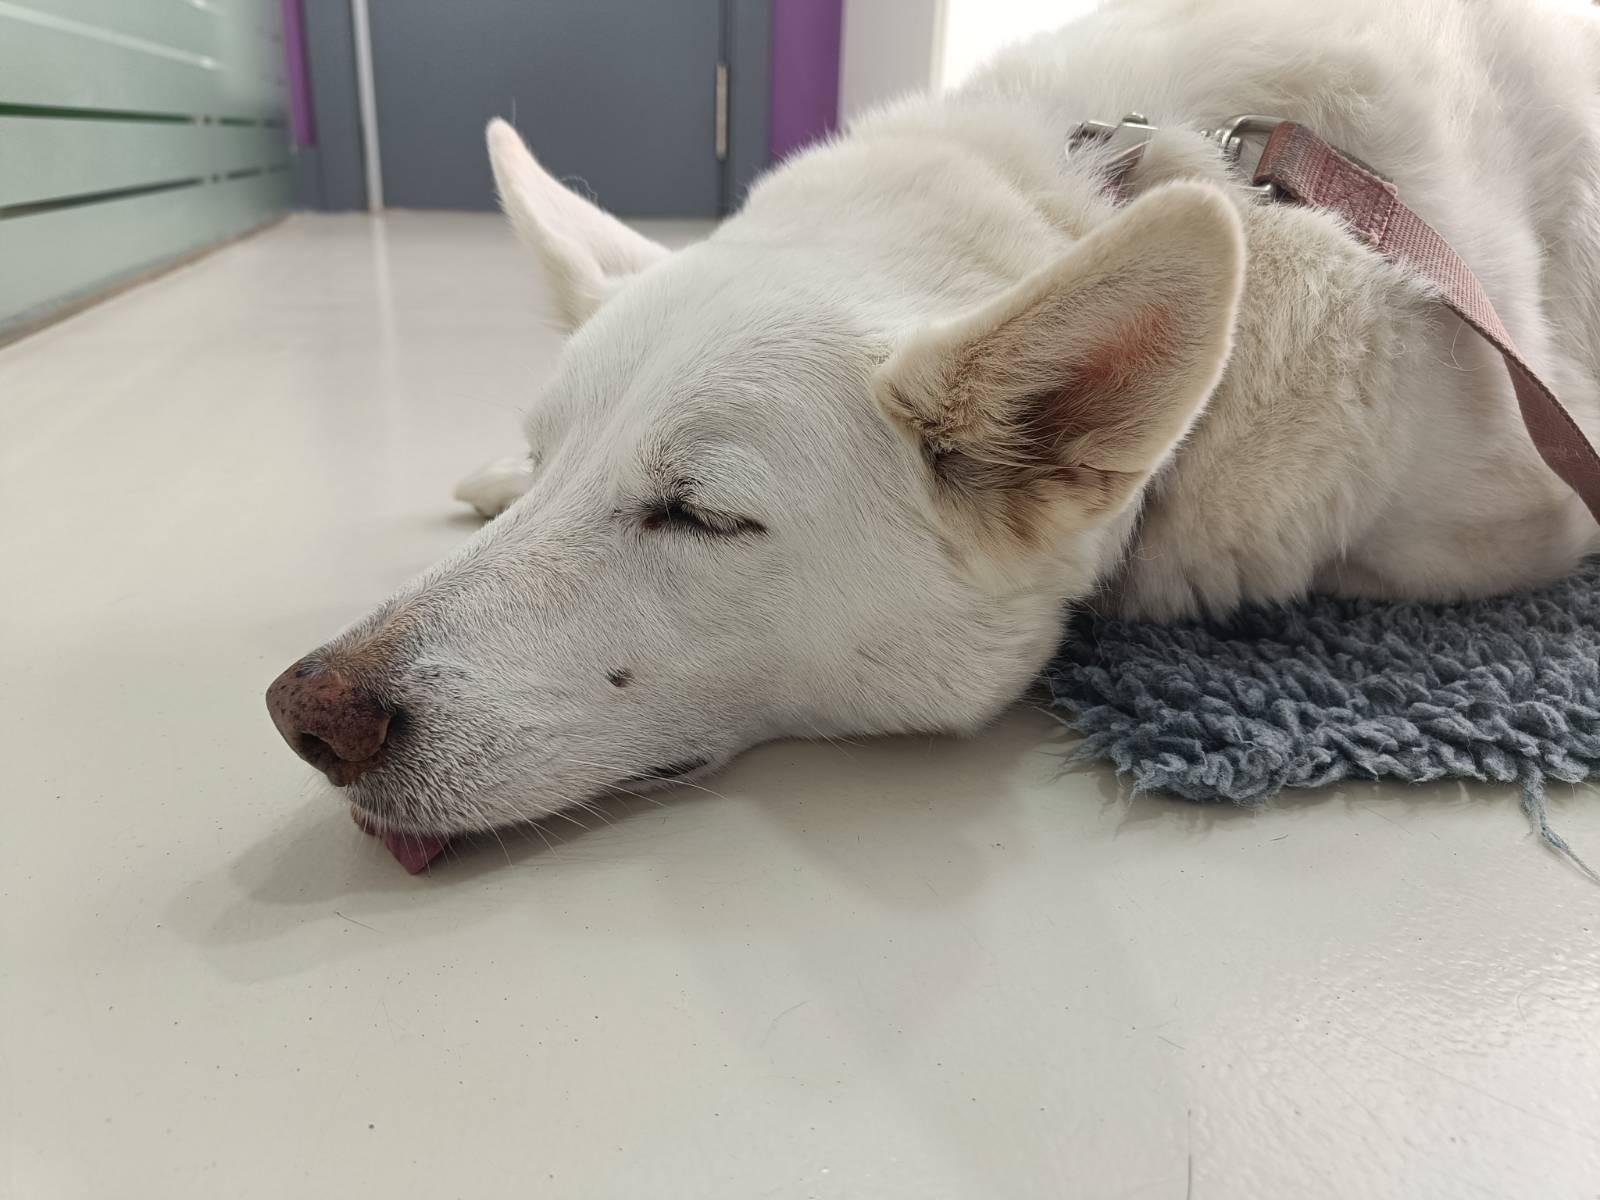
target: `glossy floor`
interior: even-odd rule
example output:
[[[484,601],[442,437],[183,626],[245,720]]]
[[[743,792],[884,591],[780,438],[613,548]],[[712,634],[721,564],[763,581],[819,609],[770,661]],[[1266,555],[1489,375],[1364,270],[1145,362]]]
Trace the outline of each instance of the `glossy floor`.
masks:
[[[338,1197],[901,1198],[1594,1198],[1600,1186],[1600,890],[1532,841],[1510,793],[1494,789],[1349,787],[1253,815],[1127,795],[1108,773],[1061,774],[1062,739],[1051,721],[1021,710],[978,739],[769,745],[699,789],[580,826],[564,821],[462,852],[422,879],[404,875],[273,734],[260,695],[273,674],[475,527],[448,495],[456,476],[517,444],[516,413],[557,349],[535,319],[535,270],[492,217],[302,217],[0,352],[5,824],[0,892],[0,1188],[17,1200]],[[1560,789],[1554,818],[1579,848],[1600,859],[1600,796]]]

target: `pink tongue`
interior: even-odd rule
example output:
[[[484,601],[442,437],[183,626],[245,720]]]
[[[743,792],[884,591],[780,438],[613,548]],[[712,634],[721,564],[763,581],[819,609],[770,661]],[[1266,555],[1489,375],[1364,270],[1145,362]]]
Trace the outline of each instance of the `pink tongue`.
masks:
[[[352,818],[363,831],[372,836],[379,837],[394,858],[411,874],[415,875],[425,870],[430,863],[442,853],[449,839],[442,836],[394,832],[382,833],[356,810],[352,808]]]

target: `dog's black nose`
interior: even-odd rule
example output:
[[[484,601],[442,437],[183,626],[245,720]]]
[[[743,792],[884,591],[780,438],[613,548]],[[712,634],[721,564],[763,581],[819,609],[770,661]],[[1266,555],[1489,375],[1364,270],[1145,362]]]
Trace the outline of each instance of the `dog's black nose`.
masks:
[[[336,786],[345,786],[380,764],[395,712],[341,672],[303,660],[282,673],[267,689],[266,702],[275,726],[295,753],[325,773]]]

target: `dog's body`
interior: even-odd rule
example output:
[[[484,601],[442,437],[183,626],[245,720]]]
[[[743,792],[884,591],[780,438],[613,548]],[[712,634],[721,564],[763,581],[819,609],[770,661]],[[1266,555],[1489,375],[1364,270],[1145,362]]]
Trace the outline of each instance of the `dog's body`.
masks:
[[[1593,519],[1532,449],[1498,357],[1399,268],[1357,243],[1331,214],[1253,200],[1198,131],[1244,111],[1290,117],[1383,171],[1474,268],[1523,351],[1593,437],[1600,427],[1600,36],[1595,21],[1489,0],[1318,4],[1145,0],[1120,4],[1008,53],[954,95],[905,102],[774,172],[709,242],[670,257],[551,181],[504,125],[491,127],[491,149],[508,214],[542,259],[573,342],[529,429],[535,460],[499,465],[464,483],[461,495],[498,519],[459,552],[310,659],[308,669],[408,717],[403,735],[355,772],[354,799],[369,815],[402,828],[451,831],[536,816],[615,786],[697,771],[773,735],[975,729],[1016,696],[1058,642],[1066,604],[1085,600],[1163,619],[1329,590],[1382,597],[1455,597],[1507,590],[1559,576],[1600,545]],[[1118,206],[1095,150],[1066,158],[1063,139],[1076,122],[1139,110],[1160,127]]]
[[[1380,596],[1447,597],[1503,591],[1565,573],[1596,541],[1593,519],[1533,453],[1496,354],[1436,303],[1416,303],[1413,282],[1355,242],[1332,216],[1276,203],[1245,208],[1248,270],[1229,366],[1200,423],[1148,498],[1134,553],[1120,566],[1122,608],[1142,617],[1226,612],[1242,600],[1287,600],[1313,589]],[[1129,3],[1078,29],[1094,38],[1042,39],[994,66],[958,103],[1020,92],[1050,78],[1048,117],[1145,110],[1155,122],[1191,127],[1241,112],[1287,115],[1385,171],[1407,201],[1468,258],[1505,318],[1592,435],[1600,428],[1600,26],[1502,4],[1457,3],[1316,5],[1315,20],[1298,4]],[[1143,177],[1221,179],[1219,158],[1182,133],[1157,141]]]

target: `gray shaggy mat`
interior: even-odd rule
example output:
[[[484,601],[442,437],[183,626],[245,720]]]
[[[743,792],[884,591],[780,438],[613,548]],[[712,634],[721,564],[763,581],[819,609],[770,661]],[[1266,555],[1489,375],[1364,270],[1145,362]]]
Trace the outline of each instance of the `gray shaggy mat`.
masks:
[[[1559,584],[1517,596],[1451,605],[1382,603],[1315,598],[1293,606],[1251,608],[1222,622],[1151,623],[1082,617],[1041,678],[1037,699],[1085,738],[1073,757],[1107,760],[1133,779],[1136,791],[1160,791],[1197,801],[1258,805],[1285,788],[1315,787],[1349,779],[1418,782],[1448,778],[1521,784],[1524,808],[1543,839],[1591,874],[1547,823],[1545,781],[1579,782],[1600,774],[1600,558]]]

